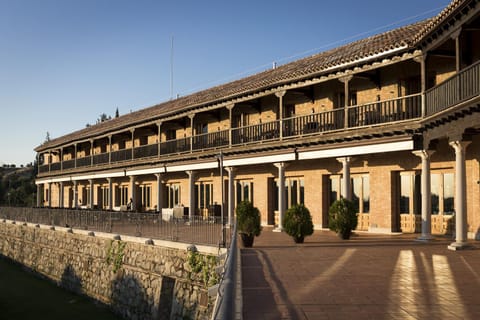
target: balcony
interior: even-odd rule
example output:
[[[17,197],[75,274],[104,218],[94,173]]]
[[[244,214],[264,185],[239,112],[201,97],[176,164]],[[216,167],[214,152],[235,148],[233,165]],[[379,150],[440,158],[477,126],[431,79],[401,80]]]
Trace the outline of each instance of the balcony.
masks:
[[[412,95],[326,111],[304,115],[295,116],[281,120],[277,120],[188,137],[133,148],[129,148],[93,156],[93,165],[121,162],[136,159],[150,158],[159,156],[158,148],[160,148],[160,156],[203,151],[208,149],[229,148],[248,144],[280,141],[284,139],[294,139],[309,135],[314,135],[348,129],[374,126],[418,119],[422,116],[422,93]],[[480,94],[480,61],[479,61],[435,87],[428,90],[424,93],[425,105],[425,115],[429,116],[443,111],[450,107],[477,96]],[[75,167],[75,160],[68,160],[63,162],[63,167],[59,162],[46,165],[39,166],[39,173],[43,174],[53,171],[72,169]],[[91,156],[76,159],[76,167],[90,166],[92,162]]]
[[[472,98],[480,94],[480,60],[474,64],[462,70],[457,74],[451,77],[447,80],[425,92],[426,115],[429,116],[442,111],[450,107]]]

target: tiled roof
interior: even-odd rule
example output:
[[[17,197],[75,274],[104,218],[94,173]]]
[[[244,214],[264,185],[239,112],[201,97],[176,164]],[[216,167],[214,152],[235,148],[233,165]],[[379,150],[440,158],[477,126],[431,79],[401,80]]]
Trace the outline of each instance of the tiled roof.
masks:
[[[158,119],[165,115],[181,111],[185,111],[198,106],[222,101],[248,94],[257,92],[287,83],[326,74],[336,67],[355,62],[384,53],[394,49],[405,50],[412,49],[419,38],[419,34],[426,34],[463,1],[455,0],[436,17],[392,30],[323,52],[247,77],[208,89],[183,97],[169,101],[112,119],[51,140],[36,148],[35,151],[42,151],[75,141],[91,138],[143,122]]]

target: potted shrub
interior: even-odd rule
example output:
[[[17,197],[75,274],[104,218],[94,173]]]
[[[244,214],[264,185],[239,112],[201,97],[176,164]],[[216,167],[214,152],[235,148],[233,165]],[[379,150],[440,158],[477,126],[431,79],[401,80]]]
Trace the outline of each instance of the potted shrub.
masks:
[[[339,198],[341,199],[335,201],[330,207],[329,212],[329,228],[334,231],[343,239],[349,239],[352,231],[357,227],[358,220],[357,213],[357,209],[355,203],[351,201],[344,198]]]
[[[258,208],[254,207],[252,203],[248,201],[243,201],[238,204],[236,208],[237,226],[238,233],[240,234],[244,247],[252,247],[255,236],[259,236],[261,231],[260,218],[260,214]]]
[[[298,204],[289,208],[286,213],[284,219],[284,224],[283,222],[285,232],[289,235],[294,239],[295,243],[303,243],[305,236],[313,235],[313,225],[311,216],[309,210],[302,204]]]

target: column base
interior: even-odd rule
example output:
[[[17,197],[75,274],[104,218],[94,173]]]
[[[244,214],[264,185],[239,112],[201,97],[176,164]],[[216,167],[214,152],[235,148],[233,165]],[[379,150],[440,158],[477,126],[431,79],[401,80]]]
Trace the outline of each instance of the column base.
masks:
[[[423,234],[417,238],[416,241],[422,241],[426,242],[436,239],[430,234]]]
[[[471,249],[473,248],[469,243],[465,242],[453,242],[447,247],[449,250],[456,251],[460,250]]]
[[[276,227],[271,231],[274,232],[283,232],[283,228]]]

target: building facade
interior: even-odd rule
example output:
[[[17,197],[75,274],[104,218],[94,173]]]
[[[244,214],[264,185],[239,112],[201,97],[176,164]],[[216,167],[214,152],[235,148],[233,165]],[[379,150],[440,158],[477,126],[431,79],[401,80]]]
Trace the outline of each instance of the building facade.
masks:
[[[135,210],[170,213],[173,208],[183,206],[185,214],[203,216],[213,215],[212,207],[224,201],[225,215],[232,221],[236,202],[249,199],[260,210],[263,224],[282,229],[282,219],[287,207],[302,202],[311,210],[315,228],[328,228],[328,208],[336,198],[345,197],[358,202],[359,230],[374,232],[418,232],[426,240],[434,234],[456,234],[455,247],[462,247],[468,238],[480,238],[480,3],[472,0],[454,1],[437,16],[280,66],[264,72],[121,116],[49,141],[36,148],[39,157],[38,190],[38,206],[124,210],[131,207]]]

